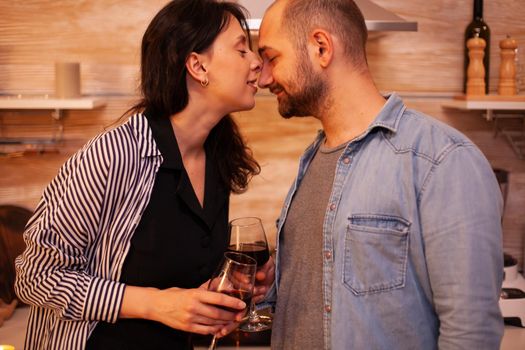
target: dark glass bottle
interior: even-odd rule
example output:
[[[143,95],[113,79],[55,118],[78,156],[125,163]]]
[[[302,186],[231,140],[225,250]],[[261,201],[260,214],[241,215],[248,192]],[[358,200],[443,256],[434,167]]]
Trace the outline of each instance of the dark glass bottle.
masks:
[[[466,28],[465,32],[464,49],[464,74],[463,91],[466,92],[467,70],[469,62],[468,49],[466,44],[469,39],[476,36],[476,35],[485,40],[486,44],[483,61],[485,70],[485,90],[488,95],[489,91],[490,60],[490,29],[483,19],[483,0],[474,0],[474,4],[473,19]]]

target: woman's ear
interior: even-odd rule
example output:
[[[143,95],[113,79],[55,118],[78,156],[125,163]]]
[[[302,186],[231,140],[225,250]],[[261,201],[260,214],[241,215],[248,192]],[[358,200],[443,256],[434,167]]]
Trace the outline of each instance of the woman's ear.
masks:
[[[192,52],[189,56],[186,61],[186,68],[190,76],[197,81],[202,83],[202,82],[207,80],[207,71],[205,67],[205,62],[204,64],[205,57],[194,52]]]
[[[314,54],[314,58],[322,68],[326,68],[329,65],[333,58],[334,52],[334,44],[331,35],[327,31],[320,29],[315,29],[310,36],[310,44],[313,48]]]

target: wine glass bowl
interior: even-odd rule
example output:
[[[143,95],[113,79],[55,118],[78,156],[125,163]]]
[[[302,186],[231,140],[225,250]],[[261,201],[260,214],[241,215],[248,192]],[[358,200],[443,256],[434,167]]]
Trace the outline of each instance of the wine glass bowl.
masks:
[[[248,308],[251,303],[257,266],[256,261],[252,258],[244,254],[237,252],[226,252],[221,263],[212,276],[208,285],[208,290],[218,292],[240,299],[246,303]],[[217,340],[215,335],[208,350],[215,349]],[[222,307],[225,310],[231,312],[239,312],[239,310]]]
[[[267,240],[261,220],[256,217],[244,217],[235,219],[230,222],[230,242],[228,247],[228,251],[241,252],[251,257],[256,260],[258,267],[262,267],[269,259],[269,252]]]
[[[251,257],[256,260],[258,269],[268,262],[270,255],[267,240],[261,220],[256,217],[243,217],[235,219],[230,222],[230,242],[228,247],[228,251],[241,253]],[[255,309],[253,301],[251,302],[249,316],[247,321],[241,324],[240,330],[248,332],[257,332],[266,330],[271,328],[271,317],[259,315]]]
[[[216,291],[243,300],[248,306],[251,301],[256,271],[256,261],[247,255],[236,252],[226,252],[221,264],[210,280],[207,290]],[[229,310],[228,311],[236,312],[239,310]]]

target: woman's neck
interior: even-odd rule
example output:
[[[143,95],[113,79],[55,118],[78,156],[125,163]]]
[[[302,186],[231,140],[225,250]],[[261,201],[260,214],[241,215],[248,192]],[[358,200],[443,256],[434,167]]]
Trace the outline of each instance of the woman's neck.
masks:
[[[209,134],[222,117],[204,108],[195,107],[188,105],[184,110],[170,117],[170,122],[175,133],[178,145],[183,159],[187,156],[190,156],[201,153],[204,149],[204,144]]]

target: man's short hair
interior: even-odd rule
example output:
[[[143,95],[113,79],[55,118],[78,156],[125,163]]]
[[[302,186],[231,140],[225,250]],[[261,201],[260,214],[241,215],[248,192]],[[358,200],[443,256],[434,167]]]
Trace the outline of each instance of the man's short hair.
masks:
[[[302,51],[306,49],[306,40],[311,30],[317,27],[324,29],[338,37],[343,45],[345,55],[349,58],[354,65],[359,68],[366,68],[366,44],[368,33],[363,15],[358,7],[353,0],[288,0],[284,9],[282,21],[283,28],[292,36],[292,40],[297,49]]]

